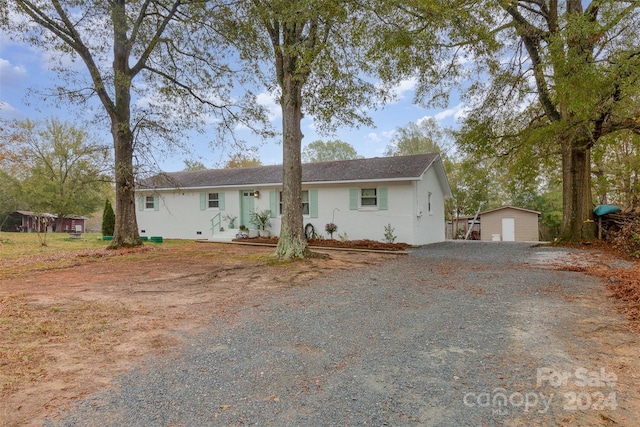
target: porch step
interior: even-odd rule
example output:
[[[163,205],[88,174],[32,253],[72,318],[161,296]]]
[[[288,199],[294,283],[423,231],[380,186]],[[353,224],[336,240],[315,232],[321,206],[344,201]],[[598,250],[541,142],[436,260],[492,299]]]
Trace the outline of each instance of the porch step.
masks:
[[[238,232],[239,234],[239,229],[235,228],[237,229],[226,229],[223,231],[218,231],[208,238],[207,240],[211,241],[222,242],[231,242],[235,237]]]

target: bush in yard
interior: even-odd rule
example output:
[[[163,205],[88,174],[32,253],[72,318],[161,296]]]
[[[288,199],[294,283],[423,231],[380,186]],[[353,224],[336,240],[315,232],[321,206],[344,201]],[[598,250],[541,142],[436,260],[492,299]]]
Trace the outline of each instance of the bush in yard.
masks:
[[[384,241],[389,244],[394,243],[397,237],[398,236],[394,235],[395,228],[392,227],[389,223],[386,227],[385,225]]]
[[[333,239],[333,233],[335,233],[336,232],[338,228],[336,224],[332,223],[328,223],[325,227],[325,231],[329,234],[330,234],[331,239]]]
[[[103,236],[113,236],[115,225],[115,214],[109,199],[107,199],[105,203],[105,208],[104,206],[102,225],[101,229]]]

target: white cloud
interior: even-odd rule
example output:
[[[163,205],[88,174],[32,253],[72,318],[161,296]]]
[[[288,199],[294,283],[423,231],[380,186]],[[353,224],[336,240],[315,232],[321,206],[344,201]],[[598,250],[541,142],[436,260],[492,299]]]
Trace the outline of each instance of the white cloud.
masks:
[[[436,120],[441,121],[449,117],[454,116],[455,112],[455,108],[450,108],[452,109],[448,109],[436,114],[434,117]]]
[[[390,94],[392,98],[387,104],[395,104],[406,98],[408,93],[412,93],[415,89],[417,85],[418,81],[416,77],[412,77],[401,81],[395,86],[390,89]]]
[[[444,120],[452,116],[456,120],[464,118],[468,113],[469,109],[462,103],[461,103],[456,106],[443,111],[439,113],[435,114],[434,118],[439,121]]]
[[[427,115],[422,117],[418,119],[417,119],[415,123],[419,126],[424,122],[429,120],[433,120],[434,118],[433,116]]]
[[[256,99],[256,103],[266,109],[269,121],[274,122],[282,117],[282,110],[280,104],[276,100],[279,95],[277,93],[264,91],[257,95]]]
[[[17,109],[12,106],[8,103],[4,101],[0,101],[0,116],[6,117],[9,118],[13,117],[17,117],[21,115],[21,112]]]
[[[375,132],[371,132],[367,135],[367,139],[373,142],[378,142],[381,140],[379,136]]]
[[[417,78],[413,77],[408,79],[403,80],[393,89],[400,99],[404,98],[406,93],[414,91],[417,85]]]
[[[12,65],[7,59],[0,58],[0,81],[3,87],[12,87],[19,83],[26,81],[28,79],[28,75],[27,71],[24,67],[20,66]]]
[[[396,129],[388,131],[383,131],[382,134],[385,138],[392,139],[396,133]]]
[[[307,126],[306,124],[306,129],[308,129],[313,132],[316,132],[318,129],[318,127],[313,117],[304,117],[303,119],[303,123],[308,122]]]
[[[258,94],[255,98],[255,102],[266,110],[267,118],[270,122],[274,122],[282,117],[281,107],[276,101],[276,95],[272,92],[267,92],[265,91]],[[244,123],[238,123],[234,129],[237,131],[249,130],[249,126]],[[312,124],[309,126],[313,126],[313,122]]]

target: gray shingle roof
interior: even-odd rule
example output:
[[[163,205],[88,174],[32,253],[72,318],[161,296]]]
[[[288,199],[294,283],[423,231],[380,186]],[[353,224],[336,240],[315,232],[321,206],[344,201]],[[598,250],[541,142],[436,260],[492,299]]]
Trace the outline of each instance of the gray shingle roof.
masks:
[[[418,179],[439,155],[435,153],[406,156],[373,158],[302,164],[302,183],[383,180],[407,180]],[[140,189],[149,188],[159,189],[166,188],[191,188],[233,186],[242,185],[282,184],[282,165],[277,165],[255,167],[173,172],[160,174],[146,180],[139,186]]]

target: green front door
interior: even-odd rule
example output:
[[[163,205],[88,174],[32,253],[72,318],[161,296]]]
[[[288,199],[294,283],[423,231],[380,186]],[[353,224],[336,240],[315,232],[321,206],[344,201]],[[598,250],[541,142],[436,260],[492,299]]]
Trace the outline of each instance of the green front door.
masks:
[[[256,228],[250,223],[251,218],[251,214],[254,210],[254,190],[241,190],[240,193],[241,206],[240,225],[244,225],[248,228]]]

